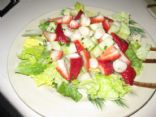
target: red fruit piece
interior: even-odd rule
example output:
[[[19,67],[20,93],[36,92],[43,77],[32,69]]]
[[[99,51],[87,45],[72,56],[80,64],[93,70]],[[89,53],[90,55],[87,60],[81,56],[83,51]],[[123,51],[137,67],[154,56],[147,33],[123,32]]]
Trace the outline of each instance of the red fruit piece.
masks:
[[[62,23],[62,17],[56,17],[58,18],[54,18],[47,20],[50,22],[56,22],[57,24]]]
[[[128,65],[132,64],[131,63],[131,62],[126,55],[122,52],[120,52],[121,56],[120,59]]]
[[[67,44],[67,43],[71,42],[69,40],[65,35],[62,29],[62,24],[58,23],[60,24],[57,24],[56,31],[55,31],[57,36],[55,40],[56,41],[62,42]]]
[[[66,64],[65,63],[63,59],[61,59],[56,62],[58,63],[56,69],[60,74],[62,77],[69,81],[70,79],[69,80],[69,75]]]
[[[118,37],[115,33],[111,33],[111,34],[113,38],[113,39],[123,53],[128,49],[128,43],[124,40]]]
[[[136,73],[134,69],[134,68],[129,65],[125,71],[121,73],[122,77],[124,80],[126,84],[133,85],[134,79],[136,75]]]
[[[110,18],[105,16],[104,18],[106,21],[107,19],[110,25],[113,21],[114,20]]]
[[[62,19],[62,23],[65,24],[69,24],[72,19],[72,16],[64,16]]]
[[[45,31],[44,30],[43,34],[46,39],[50,42],[55,41],[57,36],[56,33],[53,33]]]
[[[102,23],[103,27],[103,29],[106,31],[104,32],[108,32],[109,28],[110,30],[110,25],[108,20],[105,19]]]
[[[74,20],[71,20],[70,24],[69,22],[69,26],[71,29],[75,29],[79,28],[80,24],[79,25],[78,21]]]
[[[55,61],[61,59],[63,55],[63,51],[54,50],[53,52],[52,50],[50,57],[51,55],[51,59]]]
[[[89,71],[90,65],[90,61],[89,63],[90,56],[88,51],[86,50],[82,50],[80,53],[80,54],[82,57],[84,66],[87,71]]]
[[[99,66],[99,68],[104,75],[109,75],[113,73],[114,71],[113,66],[111,61],[106,61],[98,60]]]
[[[80,19],[82,14],[83,14],[83,11],[81,9],[76,16],[75,15],[74,20],[79,20]]]
[[[107,61],[113,61],[120,57],[121,55],[118,49],[117,49],[113,46],[111,46],[107,48],[104,52],[99,58],[100,60]]]
[[[74,43],[76,47],[78,53],[80,53],[83,49],[84,51],[84,48],[82,44],[79,40],[75,40]]]
[[[97,17],[92,17],[90,18],[91,22],[91,24],[95,23],[99,23],[104,21],[104,17],[102,16],[95,16]]]
[[[70,68],[69,72],[70,70],[69,75],[69,79],[72,80],[76,79],[78,76],[80,72],[83,65],[83,61],[81,57],[82,56],[80,56],[77,54],[74,55],[75,57],[71,57],[70,60]],[[76,55],[77,56],[75,56],[75,55]]]

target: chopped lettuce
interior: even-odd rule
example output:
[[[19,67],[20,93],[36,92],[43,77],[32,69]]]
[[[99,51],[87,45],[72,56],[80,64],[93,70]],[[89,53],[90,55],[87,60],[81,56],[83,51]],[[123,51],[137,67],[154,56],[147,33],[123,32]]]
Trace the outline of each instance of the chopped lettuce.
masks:
[[[67,97],[71,97],[74,101],[78,102],[82,97],[81,93],[79,92],[77,88],[73,85],[68,83],[63,82],[57,87],[57,91],[61,94]]]
[[[142,60],[145,60],[150,50],[151,46],[152,45],[146,44],[142,46],[136,51],[136,53],[137,57]]]
[[[40,42],[36,40],[36,42],[34,37],[34,41],[31,37],[28,42],[28,40],[26,40],[24,44],[24,48],[20,54],[18,56],[19,60],[20,58],[21,60],[19,64],[16,69],[16,72],[21,74],[28,75],[33,75],[38,74],[44,71],[44,69],[46,69],[51,61],[49,54],[49,51],[46,50],[44,46],[45,45],[40,45]],[[33,40],[33,44],[31,43],[32,41]]]
[[[41,73],[36,75],[32,75],[32,77],[37,85],[38,86],[43,85],[52,86],[53,82],[55,85],[55,83],[60,84],[63,82],[65,82],[65,81],[62,77],[58,72],[55,67],[56,65],[56,63],[54,62],[48,66],[44,71],[44,72]]]
[[[24,42],[24,48],[29,48],[41,45],[43,45],[43,39],[40,38],[40,37],[34,36],[36,37],[27,37]]]
[[[98,98],[103,99],[114,100],[119,99],[119,98],[124,96],[124,95],[130,91],[130,90],[129,86],[125,85],[124,81],[121,79],[119,75],[113,75],[105,76],[101,74],[97,74],[94,79],[85,80],[80,83],[79,87],[84,89],[86,90],[88,95],[93,99],[97,99]]]
[[[134,52],[137,51],[138,47],[139,47],[138,43],[131,43],[128,48],[126,52],[127,57],[129,58],[133,67],[137,73],[138,74],[139,74],[143,67],[143,61],[137,57],[136,53]]]
[[[130,34],[129,22],[130,18],[129,14],[125,12],[120,12],[118,13],[113,14],[112,19],[113,17],[114,22],[111,26],[109,32],[114,32],[121,38],[126,40],[126,38],[127,40]]]
[[[129,24],[130,17],[129,13],[123,12],[120,12],[113,14],[112,18],[117,21],[124,22],[125,24]]]
[[[127,40],[130,34],[130,30],[129,27],[126,23],[122,22],[121,23],[120,30],[117,32],[116,33],[119,37],[126,40],[126,38]]]
[[[84,11],[85,6],[83,6],[85,5],[79,2],[75,2],[77,3],[74,5],[75,10],[80,11],[80,10]]]
[[[39,23],[39,28],[43,31],[47,30],[48,26],[49,26],[50,22],[45,21],[41,21],[40,25]]]

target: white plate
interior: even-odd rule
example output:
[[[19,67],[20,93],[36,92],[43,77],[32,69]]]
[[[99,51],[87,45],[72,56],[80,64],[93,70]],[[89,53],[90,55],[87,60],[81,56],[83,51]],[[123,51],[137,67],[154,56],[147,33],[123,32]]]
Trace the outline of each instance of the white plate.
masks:
[[[47,14],[40,17],[28,24],[19,34],[12,45],[8,58],[8,72],[10,80],[11,83],[17,94],[22,101],[28,106],[36,112],[44,116],[65,117],[65,116],[70,117],[85,117],[83,116],[90,117],[96,117],[113,116],[117,117],[126,116],[130,115],[136,112],[146,104],[152,96],[156,90],[143,88],[133,86],[133,90],[134,94],[128,94],[124,97],[125,101],[128,106],[128,108],[124,108],[117,105],[111,102],[106,102],[104,106],[103,110],[97,109],[97,107],[88,101],[84,99],[81,101],[77,103],[68,98],[66,98],[55,92],[53,89],[42,86],[43,87],[37,87],[32,79],[26,76],[18,74],[15,74],[15,69],[18,64],[17,54],[21,51],[23,45],[23,41],[24,41],[21,35],[26,31],[24,30],[37,28],[38,25],[40,20],[53,16],[57,16],[59,12],[60,11],[56,11],[56,12],[47,13]],[[155,69],[156,69],[156,65],[146,64],[145,64],[142,72],[141,75],[136,78],[136,80],[150,82],[154,81],[155,74],[153,74]],[[113,12],[107,10],[95,8],[88,8],[95,11],[99,11],[105,15],[111,15],[112,13]],[[147,41],[154,45],[153,41],[151,40],[149,35],[148,34],[144,41]],[[150,56],[154,56],[154,53],[151,53]]]

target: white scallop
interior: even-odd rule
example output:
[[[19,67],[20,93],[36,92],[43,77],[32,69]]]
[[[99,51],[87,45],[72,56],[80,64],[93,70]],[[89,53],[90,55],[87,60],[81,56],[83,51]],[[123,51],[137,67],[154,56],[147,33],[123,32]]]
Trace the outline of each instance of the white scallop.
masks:
[[[125,71],[127,67],[127,64],[121,60],[119,59],[115,60],[113,63],[113,67],[116,72],[121,73]]]
[[[72,31],[70,29],[66,29],[65,28],[64,33],[67,37],[71,37],[72,35]]]
[[[90,61],[90,67],[93,68],[97,68],[98,66],[98,62],[96,58],[90,58],[89,63]]]
[[[82,36],[79,30],[77,30],[73,33],[72,33],[71,37],[72,41],[77,40],[81,40],[82,38]]]
[[[81,26],[89,26],[91,22],[90,18],[84,15],[82,15],[80,21]]]
[[[83,26],[82,25],[79,29],[80,32],[83,37],[89,36],[90,32],[90,29],[87,27]]]
[[[100,39],[105,33],[105,32],[102,28],[98,28],[95,32],[94,36],[96,39]]]

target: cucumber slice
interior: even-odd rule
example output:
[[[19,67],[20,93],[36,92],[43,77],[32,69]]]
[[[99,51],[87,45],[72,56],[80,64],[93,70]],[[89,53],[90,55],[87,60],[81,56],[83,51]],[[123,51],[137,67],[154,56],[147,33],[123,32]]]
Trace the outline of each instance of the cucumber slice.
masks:
[[[87,50],[91,51],[96,45],[96,43],[94,43],[91,39],[87,38],[86,38],[82,40],[82,43]]]
[[[71,9],[70,8],[66,8],[61,11],[61,15],[65,15],[63,16],[67,15],[71,15]]]
[[[93,23],[95,24],[91,24],[90,27],[93,31],[95,31],[100,28],[101,29],[103,29],[102,23]]]
[[[65,45],[63,46],[63,50],[64,54],[67,54],[65,55],[70,54],[78,52],[77,51],[76,47],[74,43],[70,43],[69,45]]]
[[[51,44],[51,48],[55,50],[62,50],[61,46],[60,46],[59,42],[55,41],[54,41],[49,44]]]
[[[96,58],[100,56],[103,52],[99,46],[97,46],[91,51],[91,55]]]
[[[55,32],[56,26],[57,25],[53,22],[50,22],[49,25],[46,30],[49,32]]]

